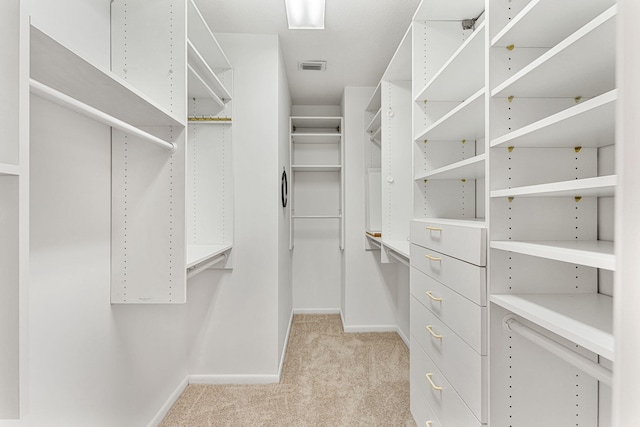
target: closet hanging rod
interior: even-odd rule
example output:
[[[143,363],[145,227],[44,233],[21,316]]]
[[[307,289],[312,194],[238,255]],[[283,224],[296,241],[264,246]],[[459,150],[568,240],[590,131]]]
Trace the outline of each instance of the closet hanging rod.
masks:
[[[409,262],[403,257],[397,254],[392,250],[389,250],[388,253],[390,256],[406,266],[409,267]]]
[[[175,143],[165,141],[138,128],[73,98],[42,83],[30,78],[30,91],[34,94],[64,107],[109,126],[113,127],[157,145],[167,150],[172,153],[176,151],[176,147]]]
[[[205,270],[210,268],[215,265],[226,259],[227,255],[224,253],[215,257],[208,262],[205,263],[200,266],[194,266],[187,270],[187,278],[190,278]]]
[[[536,344],[589,375],[607,385],[611,386],[612,382],[612,372],[601,365],[570,349],[562,345],[540,333],[520,323],[514,315],[510,314],[503,319],[503,326],[509,331],[515,332],[524,338]]]

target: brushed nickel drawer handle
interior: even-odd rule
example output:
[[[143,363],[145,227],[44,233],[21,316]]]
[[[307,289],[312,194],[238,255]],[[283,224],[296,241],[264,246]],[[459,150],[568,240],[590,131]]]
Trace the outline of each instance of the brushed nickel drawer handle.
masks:
[[[425,254],[425,258],[430,259],[428,260],[437,261],[439,262],[443,259],[436,257],[432,256],[427,254],[426,256]]]
[[[433,329],[432,325],[427,325],[426,328],[431,335],[435,338],[438,339],[442,339],[443,337],[443,335],[436,334],[433,330]]]
[[[431,299],[436,302],[441,302],[442,300],[442,298],[436,297],[432,294],[432,291],[428,291],[424,293]]]
[[[442,387],[435,385],[432,379],[431,380],[432,373],[427,373],[426,376],[426,378],[434,390],[439,391],[443,390],[442,389]]]
[[[433,227],[426,227],[426,230],[431,231],[440,231],[441,233],[442,229],[443,228]]]

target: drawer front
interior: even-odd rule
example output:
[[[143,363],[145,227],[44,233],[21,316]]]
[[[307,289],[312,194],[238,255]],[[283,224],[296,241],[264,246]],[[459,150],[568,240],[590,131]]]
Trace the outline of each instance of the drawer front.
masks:
[[[424,306],[428,309],[450,328],[478,353],[483,355],[487,355],[487,308],[478,305],[413,267],[410,270],[410,282],[411,294]]]
[[[480,266],[486,266],[486,228],[481,228],[460,226],[419,221],[412,221],[410,230],[411,242],[419,245],[467,262]]]
[[[486,383],[485,372],[486,358],[475,351],[432,313],[413,297],[411,297],[411,333],[413,338],[431,359],[475,415],[481,421],[486,421],[486,406],[483,402],[483,390]],[[427,327],[431,329],[431,333]]]
[[[410,378],[412,395],[424,396],[430,408],[444,427],[482,427],[482,423],[478,420],[431,360],[418,345],[412,342],[412,349],[410,353]],[[433,384],[429,383],[428,374]],[[441,387],[440,391],[433,387]]]
[[[410,248],[410,261],[411,265],[431,277],[481,306],[487,306],[486,287],[486,268],[477,266],[454,258],[441,253],[412,244]]]
[[[426,397],[423,393],[423,390],[418,387],[418,381],[410,381],[410,406],[412,415],[418,427],[442,427],[442,425],[435,414],[435,412],[431,407]]]

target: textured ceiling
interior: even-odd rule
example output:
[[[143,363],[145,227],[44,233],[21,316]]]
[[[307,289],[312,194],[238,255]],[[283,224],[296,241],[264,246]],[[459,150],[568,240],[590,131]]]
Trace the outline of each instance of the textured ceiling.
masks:
[[[325,30],[288,30],[284,0],[196,0],[197,5],[214,32],[231,33],[278,34],[283,52],[292,100],[294,105],[339,105],[344,86],[376,86],[407,29],[420,0],[326,0]],[[327,60],[327,71],[298,71],[298,62],[306,60]]]

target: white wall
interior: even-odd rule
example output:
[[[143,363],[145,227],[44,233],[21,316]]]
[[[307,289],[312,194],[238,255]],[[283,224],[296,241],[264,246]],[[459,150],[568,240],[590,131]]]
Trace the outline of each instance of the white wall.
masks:
[[[365,143],[369,140],[365,128],[365,109],[375,88],[359,87],[346,87],[343,96],[343,103],[345,122],[345,174],[345,200],[346,228],[344,257],[343,302],[343,318],[345,331],[395,330],[397,323],[397,315],[399,298],[396,277],[396,264],[381,264],[379,250],[365,251],[365,163]]]
[[[234,246],[232,250],[233,271],[207,271],[190,279],[188,285],[189,333],[189,372],[192,382],[277,382],[280,350],[279,328],[283,320],[279,316],[280,304],[286,306],[286,274],[279,278],[281,242],[280,178],[282,173],[279,134],[280,130],[278,102],[279,96],[279,67],[280,55],[277,35],[219,34],[218,39],[234,68],[233,142],[234,146]]]

